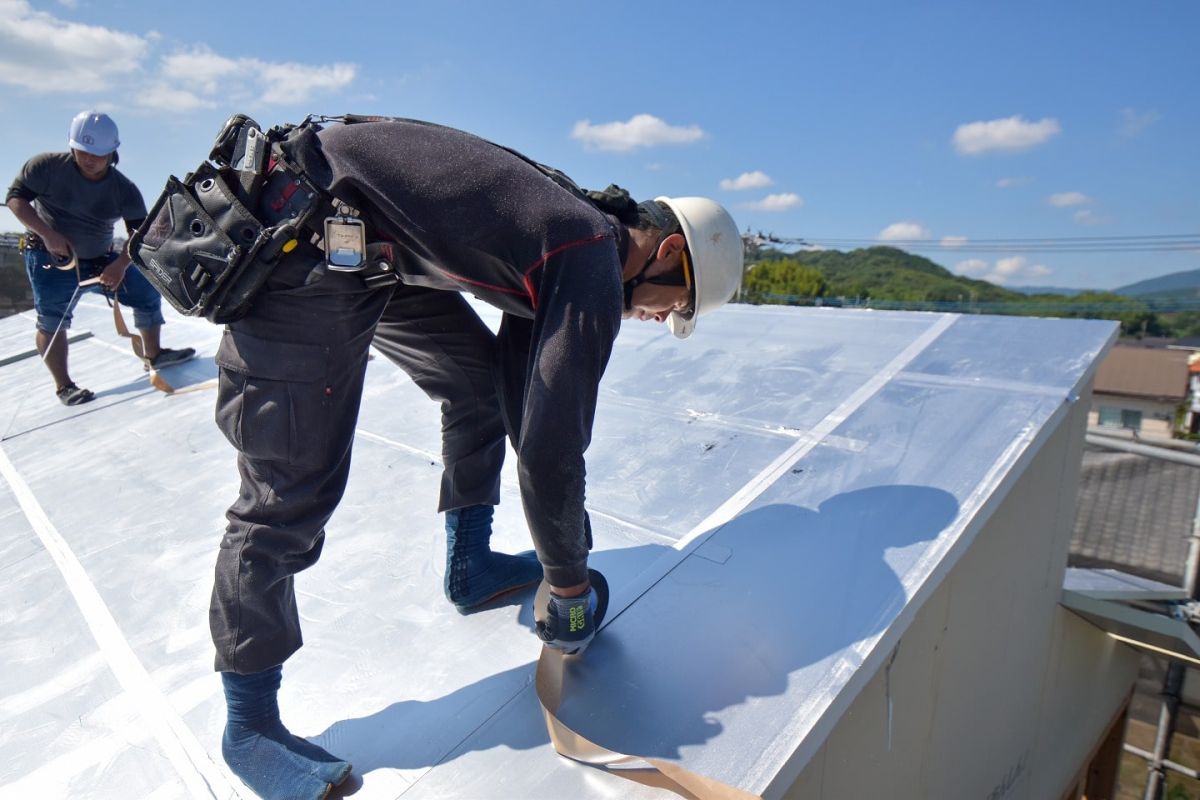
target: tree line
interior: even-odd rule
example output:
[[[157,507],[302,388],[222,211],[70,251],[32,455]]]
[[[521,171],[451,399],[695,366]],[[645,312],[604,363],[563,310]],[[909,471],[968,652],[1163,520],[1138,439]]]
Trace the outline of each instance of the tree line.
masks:
[[[1074,295],[1018,293],[985,281],[958,276],[926,258],[889,247],[876,247],[844,252],[830,250],[798,253],[789,253],[768,249],[749,253],[739,301],[756,304],[829,305],[1052,317],[1107,319],[1119,321],[1123,336],[1161,336],[1173,338],[1200,335],[1200,292],[1177,292],[1173,297],[1137,298],[1101,291],[1085,291]]]

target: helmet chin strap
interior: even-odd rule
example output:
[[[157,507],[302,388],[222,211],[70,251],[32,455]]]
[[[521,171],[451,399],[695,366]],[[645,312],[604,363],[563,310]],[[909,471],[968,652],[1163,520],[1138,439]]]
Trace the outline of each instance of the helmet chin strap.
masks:
[[[657,258],[658,250],[668,234],[664,234],[655,244],[649,256],[646,260],[641,269],[634,277],[624,283],[624,301],[625,311],[632,311],[632,302],[634,289],[649,280],[645,273],[648,268]]]

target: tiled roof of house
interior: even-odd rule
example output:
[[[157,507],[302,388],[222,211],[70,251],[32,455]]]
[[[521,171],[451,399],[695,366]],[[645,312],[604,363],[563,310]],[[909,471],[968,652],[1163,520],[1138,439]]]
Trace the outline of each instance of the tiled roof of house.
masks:
[[[1071,564],[1077,566],[1096,566],[1111,567],[1177,585],[1183,582],[1188,543],[1200,496],[1200,468],[1129,453],[1112,451],[1089,444],[1085,449],[1078,492],[1077,513],[1071,544]]]
[[[1118,345],[1112,349],[1101,364],[1096,378],[1094,392],[1101,394],[1116,394],[1141,397],[1166,398],[1182,401],[1186,397],[1189,352],[1184,350],[1153,349]]]

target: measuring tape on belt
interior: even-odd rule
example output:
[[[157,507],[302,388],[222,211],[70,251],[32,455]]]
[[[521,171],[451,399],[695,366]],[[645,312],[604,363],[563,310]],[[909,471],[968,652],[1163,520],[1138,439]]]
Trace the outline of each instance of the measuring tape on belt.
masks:
[[[751,800],[757,796],[686,769],[671,761],[621,753],[596,744],[567,726],[557,716],[564,694],[565,659],[578,657],[564,655],[560,650],[543,645],[536,669],[535,685],[551,742],[557,753],[573,760],[600,768],[611,774],[649,786],[667,790],[693,800]],[[534,603],[535,618],[540,621],[546,618],[550,587],[544,580],[539,587]]]

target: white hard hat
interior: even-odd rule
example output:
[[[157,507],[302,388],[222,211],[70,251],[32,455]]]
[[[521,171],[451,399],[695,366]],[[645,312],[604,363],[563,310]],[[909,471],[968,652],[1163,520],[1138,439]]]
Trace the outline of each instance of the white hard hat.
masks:
[[[655,200],[668,206],[678,220],[690,252],[694,289],[694,303],[690,314],[686,317],[678,312],[672,312],[666,320],[671,331],[678,338],[687,338],[694,331],[697,318],[725,304],[737,290],[742,278],[744,253],[742,239],[732,217],[720,204],[703,197],[659,197]]]
[[[80,150],[96,156],[106,156],[116,151],[120,144],[117,125],[107,114],[93,111],[84,111],[75,116],[70,127],[69,144],[72,149]]]

